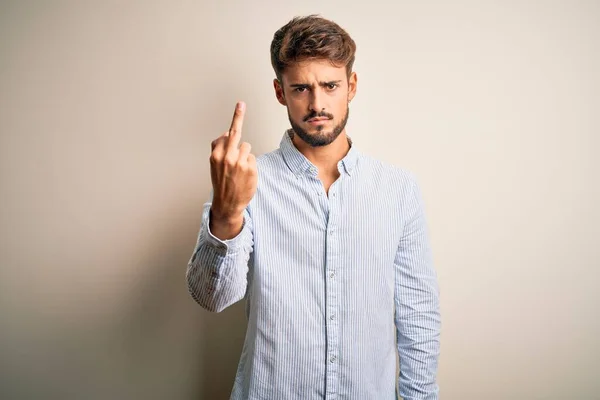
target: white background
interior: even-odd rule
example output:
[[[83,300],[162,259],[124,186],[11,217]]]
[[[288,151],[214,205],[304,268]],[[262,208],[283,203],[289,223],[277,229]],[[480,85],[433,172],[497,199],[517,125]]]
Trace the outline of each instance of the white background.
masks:
[[[352,105],[348,131],[359,150],[415,172],[423,190],[440,285],[443,322],[439,381],[443,399],[599,399],[600,339],[599,297],[600,267],[599,119],[600,115],[600,3],[596,1],[366,1],[324,2],[166,1],[2,1],[0,12],[0,316],[0,397],[8,399],[223,399],[229,397],[245,331],[243,302],[217,315],[202,310],[188,295],[184,277],[210,187],[208,158],[211,140],[228,128],[236,100],[245,100],[248,106],[243,135],[258,155],[276,148],[288,124],[286,111],[274,98],[268,48],[274,32],[294,16],[319,13],[343,26],[357,42],[358,93]]]

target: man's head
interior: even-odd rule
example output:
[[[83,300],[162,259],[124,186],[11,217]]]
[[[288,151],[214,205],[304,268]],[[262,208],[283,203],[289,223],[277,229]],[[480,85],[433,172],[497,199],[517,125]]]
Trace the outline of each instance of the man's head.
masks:
[[[312,16],[294,18],[275,33],[271,45],[271,62],[277,78],[273,82],[278,101],[287,108],[289,120],[295,133],[304,141],[312,146],[322,146],[330,144],[344,131],[348,116],[349,109],[348,105],[356,93],[357,76],[352,70],[355,57],[356,45],[350,36],[339,26],[333,22],[318,16]]]

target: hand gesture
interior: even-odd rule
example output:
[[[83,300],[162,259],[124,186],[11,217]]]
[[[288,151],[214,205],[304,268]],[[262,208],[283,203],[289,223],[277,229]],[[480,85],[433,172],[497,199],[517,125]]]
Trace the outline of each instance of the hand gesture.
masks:
[[[236,228],[240,228],[243,220],[243,212],[256,192],[258,175],[255,156],[251,152],[251,144],[244,142],[240,143],[245,112],[245,103],[239,102],[236,106],[230,129],[212,142],[212,151],[210,157],[211,180],[213,187],[213,201],[211,207],[211,227],[219,225],[224,229],[230,227],[222,232],[229,237]],[[218,237],[220,236],[213,232]]]

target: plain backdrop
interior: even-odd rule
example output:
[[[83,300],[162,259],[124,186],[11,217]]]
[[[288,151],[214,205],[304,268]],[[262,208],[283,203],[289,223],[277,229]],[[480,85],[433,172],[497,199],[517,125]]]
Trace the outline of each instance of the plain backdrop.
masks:
[[[285,108],[278,104],[273,93],[269,49],[273,33],[294,16],[318,13],[341,24],[357,42],[358,93],[351,105],[348,133],[361,151],[415,172],[422,187],[440,286],[443,323],[439,381],[443,400],[547,399],[600,399],[600,211],[600,128],[600,1],[301,1],[15,1],[0,1],[0,266],[0,399],[228,399],[245,333],[244,303],[214,315],[192,302],[185,283],[185,268],[196,240],[202,207],[210,192],[209,142],[228,128],[236,100],[246,100],[248,109],[243,134],[257,155],[275,149],[288,123]]]

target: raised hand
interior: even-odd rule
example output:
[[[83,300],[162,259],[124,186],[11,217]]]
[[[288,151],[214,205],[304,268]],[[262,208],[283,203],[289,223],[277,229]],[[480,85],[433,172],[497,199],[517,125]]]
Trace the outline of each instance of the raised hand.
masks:
[[[240,143],[245,112],[245,103],[239,102],[236,106],[230,129],[212,142],[212,151],[210,157],[211,180],[213,187],[213,201],[211,207],[211,219],[210,228],[212,233],[217,237],[224,240],[236,236],[241,229],[243,220],[243,212],[256,192],[257,182],[257,176],[256,158],[251,152],[251,144],[244,142]]]

